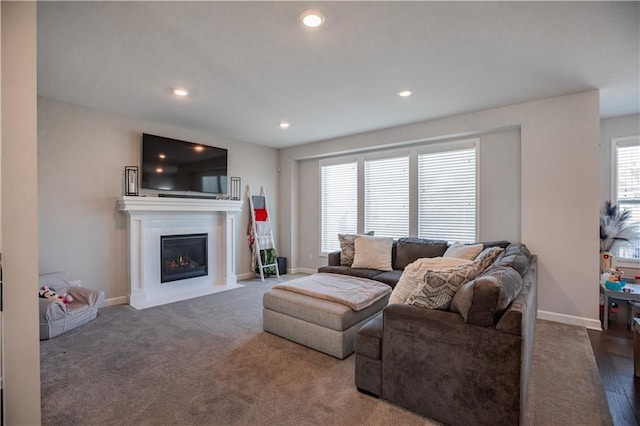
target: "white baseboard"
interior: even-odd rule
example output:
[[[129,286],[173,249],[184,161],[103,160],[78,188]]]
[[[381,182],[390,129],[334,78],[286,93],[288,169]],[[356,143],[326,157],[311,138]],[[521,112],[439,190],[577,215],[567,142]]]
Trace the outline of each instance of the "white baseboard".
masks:
[[[242,280],[245,280],[254,278],[259,275],[253,272],[248,272],[246,273],[239,274],[237,275],[237,279],[238,281]]]
[[[309,274],[309,275],[317,273],[317,269],[307,268],[292,268],[290,273],[293,274],[300,273],[305,274]]]
[[[581,326],[598,331],[602,331],[601,324],[599,320],[557,313],[545,311],[538,310],[537,314],[537,318],[540,319],[571,325]]]
[[[127,303],[127,299],[126,296],[121,296],[119,297],[109,298],[104,300],[103,304],[99,307],[105,307],[118,305],[122,305]]]

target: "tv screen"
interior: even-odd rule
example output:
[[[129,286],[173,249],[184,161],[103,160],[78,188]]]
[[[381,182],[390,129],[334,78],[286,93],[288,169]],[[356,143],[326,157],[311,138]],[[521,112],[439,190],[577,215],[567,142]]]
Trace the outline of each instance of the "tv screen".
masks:
[[[142,137],[142,179],[141,188],[172,191],[190,191],[206,193],[227,194],[227,149],[219,148],[144,133]]]

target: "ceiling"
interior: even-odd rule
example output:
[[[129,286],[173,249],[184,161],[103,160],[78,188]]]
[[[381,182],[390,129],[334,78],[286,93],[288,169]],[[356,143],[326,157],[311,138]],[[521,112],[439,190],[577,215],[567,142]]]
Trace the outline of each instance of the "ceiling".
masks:
[[[38,2],[38,91],[40,96],[219,135],[229,138],[279,148],[527,101],[600,88],[601,117],[640,113],[640,2],[274,2]],[[304,28],[298,17],[306,9],[319,9],[326,17],[325,25],[316,29]],[[192,93],[184,99],[171,94],[173,87],[186,86]],[[413,90],[413,96],[401,99],[396,93],[404,88]],[[281,120],[292,123],[288,130],[278,127]]]

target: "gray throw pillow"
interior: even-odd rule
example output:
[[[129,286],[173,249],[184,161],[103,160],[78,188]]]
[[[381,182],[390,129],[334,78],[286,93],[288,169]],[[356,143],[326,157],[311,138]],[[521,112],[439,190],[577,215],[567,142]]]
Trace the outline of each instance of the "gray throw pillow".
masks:
[[[494,265],[474,280],[462,286],[455,295],[451,304],[451,310],[460,313],[463,317],[466,323],[479,326],[492,326],[507,308],[512,301],[517,297],[522,288],[522,278],[519,273],[510,267],[498,266]]]

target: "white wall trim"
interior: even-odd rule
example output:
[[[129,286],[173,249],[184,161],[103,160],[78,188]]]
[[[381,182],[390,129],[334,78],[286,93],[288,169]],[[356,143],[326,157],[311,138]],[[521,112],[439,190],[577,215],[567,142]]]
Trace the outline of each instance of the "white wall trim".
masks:
[[[257,274],[254,272],[248,272],[246,273],[238,274],[237,277],[238,281],[242,280],[246,280],[256,278]]]
[[[126,296],[118,296],[120,297],[109,298],[104,300],[103,304],[99,307],[102,308],[111,306],[122,305],[127,304],[127,300]]]
[[[298,268],[294,268],[290,269],[291,272],[289,273],[294,274],[299,273],[313,275],[311,274],[315,274],[318,272],[317,269],[309,268],[305,268],[302,267]]]
[[[558,313],[551,312],[538,310],[537,314],[537,318],[539,319],[551,321],[571,325],[582,326],[590,329],[598,331],[602,331],[601,324],[599,320],[588,318],[580,317]]]

